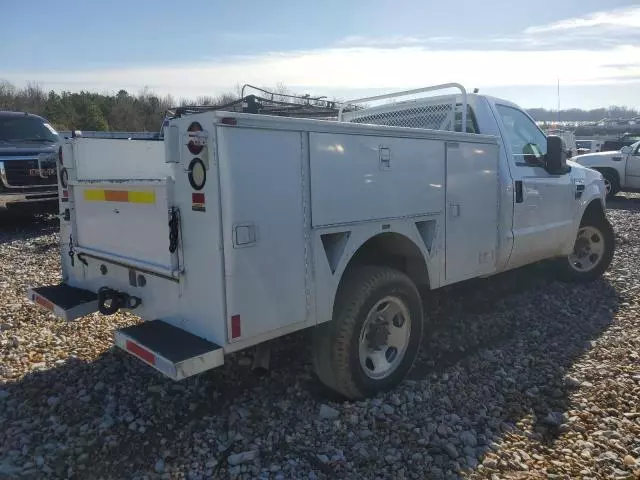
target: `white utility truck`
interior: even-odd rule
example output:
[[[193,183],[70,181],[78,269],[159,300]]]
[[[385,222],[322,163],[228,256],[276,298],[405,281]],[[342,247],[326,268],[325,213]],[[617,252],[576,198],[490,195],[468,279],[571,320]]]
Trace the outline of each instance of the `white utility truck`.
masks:
[[[608,151],[586,154],[575,157],[575,162],[598,171],[603,175],[608,196],[613,198],[619,191],[632,192],[640,192],[640,141],[628,146],[624,146],[620,151]]]
[[[362,398],[393,387],[404,377],[416,357],[426,325],[419,288],[434,289],[476,277],[485,277],[550,258],[562,279],[592,282],[606,270],[614,253],[613,231],[605,215],[605,185],[600,173],[567,161],[560,137],[545,136],[528,114],[510,102],[482,95],[468,95],[461,85],[449,84],[337,104],[309,98],[289,102],[251,95],[223,108],[187,107],[175,110],[163,142],[80,138],[67,139],[60,163],[60,232],[63,284],[29,288],[28,298],[67,321],[98,311],[107,316],[121,309],[132,312],[145,321],[116,331],[115,344],[172,379],[177,380],[223,365],[226,355],[290,333],[312,326],[314,363],[321,382],[348,398]],[[456,87],[460,92],[401,101],[397,98]]]

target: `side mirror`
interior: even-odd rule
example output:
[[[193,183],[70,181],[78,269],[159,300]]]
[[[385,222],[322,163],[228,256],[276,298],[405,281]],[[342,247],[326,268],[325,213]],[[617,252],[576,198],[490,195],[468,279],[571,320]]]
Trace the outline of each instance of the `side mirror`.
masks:
[[[628,154],[632,152],[632,147],[630,146],[623,146],[620,151],[621,151],[622,154]]]
[[[545,156],[545,168],[549,173],[556,174],[566,173],[567,169],[567,163],[566,165],[567,156],[562,138],[558,136],[550,135],[547,138],[547,152]]]

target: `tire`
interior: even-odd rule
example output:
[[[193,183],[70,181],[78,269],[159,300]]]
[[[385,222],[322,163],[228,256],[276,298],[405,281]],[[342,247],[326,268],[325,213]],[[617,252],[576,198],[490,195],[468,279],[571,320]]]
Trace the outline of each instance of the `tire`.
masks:
[[[605,181],[605,186],[607,189],[607,199],[614,197],[620,190],[620,183],[618,178],[616,174],[607,170],[603,170],[605,171],[600,171]]]
[[[314,365],[320,381],[330,389],[349,399],[362,399],[393,388],[401,382],[414,363],[420,347],[423,330],[423,312],[420,294],[412,281],[403,273],[390,268],[368,266],[355,268],[344,278],[336,298],[332,320],[315,328],[313,338],[313,351]]]
[[[591,282],[602,276],[609,266],[614,256],[615,240],[612,226],[603,214],[585,216],[580,225],[572,254],[557,261],[560,279],[567,282],[580,283]],[[588,240],[589,253],[585,252]],[[597,259],[594,259],[593,255],[597,255]]]

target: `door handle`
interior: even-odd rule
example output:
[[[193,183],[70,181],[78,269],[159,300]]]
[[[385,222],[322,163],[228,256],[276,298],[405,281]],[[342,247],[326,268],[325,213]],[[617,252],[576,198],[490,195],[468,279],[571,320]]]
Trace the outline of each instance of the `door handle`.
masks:
[[[453,217],[459,217],[460,215],[460,205],[451,203],[449,206],[450,212],[450,216]]]
[[[517,180],[516,182],[515,180],[515,202],[518,203],[523,203],[523,183],[521,180]]]

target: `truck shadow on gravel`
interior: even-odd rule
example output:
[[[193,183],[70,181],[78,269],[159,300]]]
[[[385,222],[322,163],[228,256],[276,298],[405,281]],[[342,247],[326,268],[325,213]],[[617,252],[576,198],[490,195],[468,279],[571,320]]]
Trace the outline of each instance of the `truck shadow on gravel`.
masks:
[[[272,370],[262,376],[249,371],[250,356],[230,355],[222,368],[175,384],[143,364],[112,347],[90,363],[71,358],[50,369],[31,373],[17,382],[0,386],[5,393],[0,403],[0,475],[11,466],[21,469],[26,477],[112,478],[141,476],[175,469],[188,473],[195,462],[206,479],[220,474],[230,453],[258,449],[262,466],[293,469],[284,477],[296,477],[295,468],[311,469],[323,478],[363,477],[372,478],[386,469],[383,438],[401,438],[400,458],[406,470],[422,475],[434,468],[443,472],[471,468],[505,435],[516,432],[543,443],[552,443],[556,435],[570,427],[566,413],[570,407],[569,396],[582,379],[566,378],[573,364],[611,324],[619,304],[618,294],[606,278],[589,285],[568,285],[555,282],[547,265],[534,265],[488,279],[469,282],[424,295],[430,335],[425,338],[421,354],[407,380],[393,391],[366,402],[349,402],[330,397],[321,389],[312,371],[305,331],[273,341]],[[335,430],[330,421],[318,419],[320,404],[334,401],[346,428]],[[329,462],[318,461],[317,453],[326,453]],[[350,473],[344,469],[346,460],[353,463]],[[331,457],[337,448],[345,457]],[[74,327],[56,325],[73,333]]]
[[[640,210],[640,197],[636,196],[626,196],[619,194],[607,200],[606,206],[608,210],[624,210],[635,211]]]

